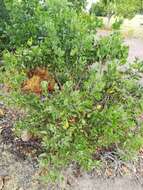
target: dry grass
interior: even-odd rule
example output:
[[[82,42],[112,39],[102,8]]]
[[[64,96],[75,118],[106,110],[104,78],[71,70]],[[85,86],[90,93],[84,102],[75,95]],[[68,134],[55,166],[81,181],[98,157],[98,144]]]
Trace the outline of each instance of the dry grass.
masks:
[[[131,20],[126,19],[123,24],[121,28],[121,31],[125,37],[130,37],[143,38],[143,15],[137,15]]]
[[[125,19],[123,25],[121,27],[121,33],[122,33],[124,37],[128,37],[141,38],[143,39],[143,15],[137,15],[132,19],[131,20]],[[110,30],[111,28],[111,27],[115,20],[115,18],[112,18],[110,24],[109,28],[107,29]],[[103,18],[103,20],[105,25],[105,29],[107,30],[106,25],[107,27],[107,18]]]

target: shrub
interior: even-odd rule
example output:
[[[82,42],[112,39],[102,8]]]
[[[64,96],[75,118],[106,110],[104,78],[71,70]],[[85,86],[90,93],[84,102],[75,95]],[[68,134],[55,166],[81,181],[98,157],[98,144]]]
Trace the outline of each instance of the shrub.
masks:
[[[9,10],[9,19],[10,21],[6,28],[7,33],[10,39],[10,47],[14,49],[18,47],[23,45],[27,45],[28,41],[31,40],[32,40],[33,44],[37,44],[38,40],[38,36],[39,38],[42,34],[45,35],[42,32],[42,24],[43,23],[39,23],[39,19],[38,16],[42,8],[40,5],[38,0],[32,0],[30,1],[26,0],[18,1],[14,0],[12,1],[6,1],[6,4],[5,2],[8,12]]]
[[[63,2],[57,1],[53,1],[49,0],[44,5],[40,5],[36,0],[31,1],[33,2],[25,3],[26,0],[21,3],[14,3],[6,6],[12,9],[10,16],[11,16],[11,25],[7,27],[8,34],[10,37],[10,42],[13,47],[18,46],[24,45],[24,47],[19,48],[16,53],[16,57],[18,57],[18,63],[26,68],[33,68],[39,66],[49,67],[54,72],[58,70],[58,72],[67,73],[66,69],[67,70],[71,70],[72,76],[75,75],[80,72],[83,73],[83,68],[89,64],[101,60],[110,58],[111,59],[120,59],[121,56],[125,63],[127,54],[123,53],[125,50],[127,53],[126,47],[121,44],[121,39],[119,35],[113,35],[109,38],[105,38],[99,41],[95,42],[95,32],[96,28],[102,25],[101,21],[95,17],[84,13],[77,14],[75,10],[68,6],[67,2],[63,0]]]
[[[56,90],[52,96],[46,95],[44,101],[38,100],[33,100],[34,110],[23,120],[17,123],[16,126],[17,134],[20,134],[22,130],[28,130],[33,136],[38,137],[41,141],[44,152],[40,158],[42,164],[45,167],[49,166],[50,169],[49,174],[50,176],[50,171],[58,171],[63,167],[65,167],[73,161],[79,163],[81,167],[88,170],[95,167],[96,160],[94,160],[93,156],[99,149],[111,147],[117,147],[127,153],[127,155],[132,155],[132,153],[140,148],[142,144],[142,123],[140,119],[143,109],[142,94],[142,90],[138,87],[135,79],[131,77],[127,79],[118,72],[116,62],[110,62],[107,66],[107,71],[100,71],[98,67],[94,70],[89,71],[87,79],[83,83],[80,89],[75,89],[75,84],[71,81],[67,81],[64,85],[62,91]]]
[[[43,67],[47,67],[54,73],[62,73],[64,80],[69,77],[76,78],[82,74],[84,69],[89,63],[90,57],[90,52],[93,48],[94,39],[94,35],[97,27],[98,27],[102,24],[100,20],[85,13],[77,14],[75,10],[69,7],[67,2],[63,0],[63,2],[55,0],[49,0],[46,7],[46,11],[41,11],[38,15],[39,21],[41,24],[43,33],[45,31],[44,39],[40,43],[36,45],[37,41],[36,39],[34,40],[35,35],[31,33],[31,36],[26,37],[27,33],[26,31],[29,30],[27,25],[22,26],[20,27],[25,27],[19,30],[20,34],[17,34],[16,36],[18,43],[22,43],[21,40],[23,40],[26,42],[26,46],[18,48],[15,53],[16,61],[17,66],[21,67],[22,66],[27,69],[38,67],[36,66]],[[33,23],[34,27],[35,27],[34,21],[30,21]],[[27,38],[28,42],[23,38]],[[32,25],[28,22],[30,26]],[[36,40],[36,43],[33,42]],[[35,16],[33,19],[35,20]],[[17,23],[21,23],[21,21]]]
[[[6,6],[9,12],[10,22],[7,26],[6,30],[10,39],[10,45],[15,48],[16,48],[23,45],[25,46],[29,46],[29,44],[34,45],[36,45],[46,37],[50,35],[51,35],[52,31],[53,30],[55,30],[62,28],[61,31],[54,31],[53,32],[63,32],[67,33],[69,31],[62,31],[63,30],[63,26],[64,19],[63,21],[64,18],[66,23],[67,25],[69,20],[69,27],[72,23],[73,27],[71,30],[74,30],[74,23],[70,22],[75,22],[76,17],[74,16],[76,12],[79,12],[77,13],[81,15],[82,7],[84,7],[85,1],[66,1],[66,0],[61,3],[60,1],[55,1],[49,0],[42,3],[39,2],[41,1],[36,0],[32,0],[30,1],[26,0],[18,1],[14,0],[12,1],[6,1]],[[62,24],[54,26],[53,20],[56,20],[55,24]],[[65,19],[66,15],[71,16],[71,19],[67,17],[67,20]],[[60,13],[61,15],[61,21],[60,19],[58,20]],[[75,6],[79,10],[77,11],[75,10]],[[73,20],[71,15],[73,15]],[[59,35],[63,35],[61,34],[59,33]],[[55,14],[55,16],[52,15]],[[68,13],[69,10],[69,15]]]
[[[136,72],[141,72],[142,74],[143,70],[143,61],[141,60],[137,60],[139,59],[135,60],[135,61],[132,66],[134,67],[132,68],[136,70]]]
[[[78,11],[76,12],[80,12],[83,8],[84,9],[86,5],[86,0],[77,0],[79,1],[75,0],[68,0],[71,4],[72,2],[72,7]]]
[[[97,3],[93,3],[90,9],[90,13],[96,16],[107,16],[107,9],[102,2],[95,2]]]
[[[119,30],[120,29],[122,24],[123,24],[123,19],[116,19],[114,23],[112,24],[112,28],[115,30]]]
[[[9,21],[9,17],[8,12],[5,6],[4,1],[5,0],[0,0],[0,56],[1,58],[1,53],[8,45],[9,40],[6,30],[6,23],[7,25]]]
[[[124,46],[123,44],[123,40],[120,34],[115,32],[109,36],[104,37],[100,39],[97,43],[96,45],[95,43],[94,56],[95,56],[97,61],[101,61],[104,65],[104,62],[114,60],[123,64],[126,63],[128,55],[128,47]],[[96,57],[95,55],[96,53]]]
[[[11,99],[14,104],[21,105],[26,108],[27,116],[23,120],[16,123],[16,134],[20,136],[23,130],[28,130],[32,135],[40,140],[42,145],[43,153],[40,158],[42,165],[50,167],[48,175],[50,176],[50,172],[54,173],[60,170],[62,166],[66,167],[72,161],[78,162],[80,166],[88,170],[94,168],[96,161],[93,155],[100,149],[104,148],[115,147],[124,151],[131,153],[139,149],[142,144],[142,120],[141,122],[143,108],[142,95],[142,88],[139,88],[136,78],[129,73],[125,76],[118,71],[118,66],[126,62],[128,52],[128,48],[122,45],[122,40],[119,34],[115,33],[101,39],[96,38],[95,31],[100,24],[100,20],[94,20],[94,17],[90,16],[85,13],[78,13],[68,4],[66,0],[48,0],[43,9],[39,4],[37,5],[38,17],[34,15],[32,23],[38,23],[42,23],[42,30],[44,37],[39,44],[37,40],[37,30],[35,30],[36,25],[31,25],[35,28],[31,35],[27,34],[27,25],[22,25],[22,29],[19,30],[17,43],[21,43],[20,35],[24,36],[26,30],[26,37],[22,43],[29,42],[23,47],[18,48],[14,54],[7,52],[4,55],[6,73],[5,71],[4,79],[14,90],[11,94]],[[26,78],[25,70],[29,70],[36,67],[46,68],[56,76],[61,84],[61,89],[57,88],[51,93],[47,94],[47,87],[48,83],[45,81],[40,84],[43,89],[43,96],[37,96],[33,94],[23,94],[21,91],[21,84]],[[94,68],[91,67],[94,62]]]
[[[95,37],[92,34],[92,32],[88,32],[88,30],[91,26],[89,20],[86,21],[84,15],[84,25],[80,23],[82,26],[87,27],[85,31],[80,27],[73,31],[69,31],[70,35],[65,36],[65,40],[61,39],[58,35],[53,35],[53,31],[50,36],[45,38],[44,42],[43,42],[38,46],[27,48],[19,48],[14,55],[7,53],[4,56],[5,61],[11,66],[12,64],[17,65],[17,68],[29,69],[39,67],[47,67],[52,73],[58,77],[60,82],[63,83],[70,78],[77,81],[84,77],[86,75],[86,71],[89,66],[96,62],[100,62],[101,66],[104,66],[107,61],[115,60],[117,64],[125,63],[127,59],[128,53],[128,48],[122,44],[122,40],[121,36],[117,33],[111,35],[98,40],[94,40]],[[64,31],[67,26],[64,25]],[[12,63],[11,59],[15,61]],[[79,25],[78,21],[77,23],[78,27]],[[70,43],[70,49],[68,48]],[[72,37],[69,36],[72,35]]]

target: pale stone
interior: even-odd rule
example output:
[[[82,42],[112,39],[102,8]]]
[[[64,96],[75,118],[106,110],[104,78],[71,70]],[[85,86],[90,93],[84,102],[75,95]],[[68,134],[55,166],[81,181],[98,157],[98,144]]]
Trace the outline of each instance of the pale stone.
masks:
[[[24,130],[21,135],[21,139],[26,142],[30,140],[32,137],[32,135],[26,130]]]

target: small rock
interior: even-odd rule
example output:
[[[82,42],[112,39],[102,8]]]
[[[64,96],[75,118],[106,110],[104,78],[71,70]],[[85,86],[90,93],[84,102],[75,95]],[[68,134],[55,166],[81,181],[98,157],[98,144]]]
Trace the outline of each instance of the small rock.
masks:
[[[113,170],[111,168],[109,168],[107,169],[106,170],[105,174],[108,178],[109,177],[113,176]]]
[[[1,100],[0,102],[0,106],[3,106],[4,104]],[[0,83],[0,87],[1,89],[1,85]]]
[[[24,190],[21,186],[18,190]]]
[[[4,183],[2,182],[4,182],[2,177],[0,177],[0,190],[4,189],[3,188]]]
[[[0,60],[0,66],[4,65],[4,60]]]
[[[4,117],[5,113],[6,112],[2,109],[0,109],[0,117]]]
[[[129,66],[127,65],[121,65],[123,66],[119,66],[118,69],[119,72],[124,73],[128,72],[129,68]]]
[[[141,78],[138,82],[138,83],[142,88],[143,86],[143,78]]]
[[[32,137],[32,135],[26,130],[24,130],[21,135],[21,139],[25,142],[29,141]]]
[[[3,178],[8,177],[8,173],[6,171],[2,170],[0,170],[0,178]]]
[[[93,70],[97,69],[97,63],[93,63],[89,68],[89,69]]]
[[[121,169],[124,175],[126,175],[130,173],[129,168],[128,167],[123,165]]]

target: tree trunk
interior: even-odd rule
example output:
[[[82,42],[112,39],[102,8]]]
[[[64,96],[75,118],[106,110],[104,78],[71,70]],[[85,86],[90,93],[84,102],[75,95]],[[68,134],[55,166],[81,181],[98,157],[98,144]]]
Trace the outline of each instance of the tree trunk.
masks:
[[[110,26],[110,22],[113,15],[112,14],[108,14],[107,17],[107,27],[109,30]]]
[[[113,15],[114,15],[116,14],[112,11],[113,12],[109,11],[107,15],[107,28],[110,28],[110,22]]]

